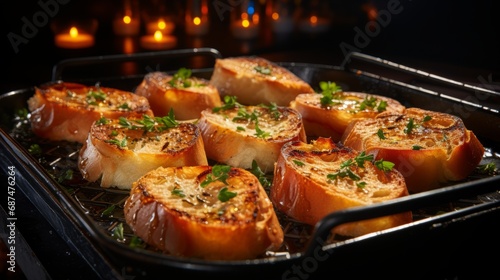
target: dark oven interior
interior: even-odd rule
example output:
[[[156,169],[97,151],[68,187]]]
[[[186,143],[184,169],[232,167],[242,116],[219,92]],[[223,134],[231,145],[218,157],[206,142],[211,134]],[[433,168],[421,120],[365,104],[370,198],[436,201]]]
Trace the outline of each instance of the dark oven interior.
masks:
[[[466,180],[440,189],[414,195],[378,206],[349,210],[328,216],[315,227],[300,224],[280,213],[280,221],[285,231],[286,238],[284,246],[280,250],[254,260],[217,262],[173,257],[159,252],[141,243],[136,244],[133,234],[124,221],[123,204],[129,191],[102,188],[95,184],[86,182],[81,176],[76,165],[80,145],[75,143],[47,141],[33,135],[25,115],[21,114],[26,108],[26,101],[34,92],[32,87],[1,95],[2,159],[19,169],[18,188],[45,217],[49,223],[77,254],[82,256],[97,276],[108,278],[133,277],[137,279],[150,277],[156,273],[182,272],[186,275],[221,275],[233,277],[242,273],[250,277],[264,275],[286,279],[304,279],[324,273],[347,272],[354,276],[393,275],[380,270],[393,270],[393,266],[406,266],[406,271],[415,270],[412,276],[441,279],[450,276],[441,274],[440,269],[474,264],[473,254],[500,247],[497,243],[486,241],[496,239],[495,222],[499,217],[500,187],[497,173],[485,174],[477,171]],[[416,107],[455,114],[461,117],[467,126],[477,134],[487,151],[481,164],[492,162],[499,166],[500,139],[498,132],[500,121],[498,93],[440,79],[372,57],[354,52],[339,66],[286,62],[281,64],[315,87],[322,81],[333,81],[341,85],[344,90],[368,92],[394,98],[407,107]],[[412,211],[415,220],[412,224],[357,238],[330,237],[329,230],[338,224],[406,211]],[[102,62],[119,63],[133,59],[136,63],[145,57],[114,56],[105,58],[89,58],[65,62],[54,68],[54,79],[61,79],[66,67],[93,66]],[[90,84],[99,83],[104,86],[133,91],[142,79],[142,75],[132,76],[85,78],[74,81]],[[211,68],[192,69],[195,76],[210,79]],[[125,241],[117,241],[116,229],[123,226]],[[165,52],[166,59],[187,54],[181,52]],[[472,275],[482,275],[484,271],[466,269]],[[209,56],[220,57],[217,51],[205,50]],[[33,144],[40,145],[41,153],[33,150]],[[194,55],[190,49],[187,55]]]

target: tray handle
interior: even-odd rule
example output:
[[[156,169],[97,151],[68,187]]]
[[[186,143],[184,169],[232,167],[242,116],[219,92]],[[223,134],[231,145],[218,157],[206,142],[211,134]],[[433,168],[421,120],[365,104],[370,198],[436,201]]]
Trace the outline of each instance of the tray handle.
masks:
[[[500,178],[496,177],[489,177],[472,182],[467,182],[452,186],[433,190],[404,197],[368,206],[350,208],[345,210],[332,213],[326,216],[315,225],[313,232],[304,252],[304,256],[314,256],[317,252],[318,248],[323,249],[327,244],[328,238],[333,228],[342,224],[376,218],[418,209],[452,201],[465,197],[498,191],[498,183]],[[500,200],[489,201],[475,206],[470,206],[464,209],[448,213],[451,215],[463,215],[467,212],[477,208],[490,209],[494,205],[500,205]],[[446,214],[442,214],[442,218],[446,218]]]
[[[126,54],[118,54],[114,55],[98,56],[75,58],[63,60],[54,65],[52,71],[52,81],[54,82],[61,79],[64,71],[68,67],[93,65],[109,63],[135,62],[155,59],[174,58],[196,56],[201,55],[210,56],[215,59],[223,57],[217,49],[211,48],[193,48],[191,49],[184,49],[149,52]]]
[[[340,66],[342,69],[347,70],[355,71],[359,70],[363,71],[363,69],[357,69],[353,66],[357,61],[361,61],[373,66],[376,66],[391,70],[395,70],[397,74],[405,73],[417,77],[444,84],[445,85],[461,89],[466,91],[477,92],[495,96],[500,96],[500,92],[484,87],[477,86],[461,82],[441,76],[437,75],[400,64],[374,56],[353,51],[346,55]]]

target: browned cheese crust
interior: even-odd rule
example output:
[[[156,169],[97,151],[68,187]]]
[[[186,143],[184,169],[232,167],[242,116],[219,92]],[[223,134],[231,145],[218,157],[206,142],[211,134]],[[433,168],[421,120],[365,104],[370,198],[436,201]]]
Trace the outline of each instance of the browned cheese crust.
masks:
[[[484,148],[473,132],[467,129],[461,119],[453,115],[415,108],[408,108],[402,113],[389,112],[380,114],[376,118],[354,121],[346,130],[341,140],[344,145],[349,146],[357,150],[364,150],[375,155],[378,159],[382,158],[395,163],[395,167],[404,175],[410,193],[415,193],[435,189],[449,182],[465,179],[472,172],[482,159],[484,152]]]
[[[136,235],[149,244],[172,255],[215,260],[232,260],[253,259],[263,255],[266,250],[279,248],[283,240],[283,232],[269,198],[255,176],[246,170],[233,168],[228,172],[227,185],[220,181],[215,181],[203,187],[200,185],[212,171],[211,166],[191,166],[193,167],[159,168],[150,172],[135,182],[130,195],[126,202],[124,211],[126,220]],[[224,203],[217,197],[222,188],[226,189],[237,194]]]
[[[352,161],[360,154],[356,151],[348,148],[335,145],[331,138],[320,138],[308,144],[301,142],[290,142],[284,145],[276,165],[270,197],[275,207],[298,221],[313,225],[331,213],[353,207],[370,205],[406,196],[408,193],[403,176],[397,170],[384,171],[378,168],[370,161],[366,161],[363,168],[353,165],[348,167],[349,171],[358,176],[360,180],[355,180],[348,176],[329,179],[328,175],[346,171],[342,166],[348,161]],[[347,223],[334,228],[332,232],[345,236],[357,236],[394,227],[411,222],[412,218],[411,212],[404,213],[363,221]]]
[[[31,113],[30,119],[33,131],[38,136],[52,140],[62,140],[73,141],[83,143],[87,137],[92,123],[102,117],[113,118],[124,116],[139,114],[140,115],[144,114],[153,115],[147,99],[129,92],[111,88],[94,86],[89,86],[73,83],[55,83],[44,86],[35,88],[35,95],[28,100],[28,108]]]

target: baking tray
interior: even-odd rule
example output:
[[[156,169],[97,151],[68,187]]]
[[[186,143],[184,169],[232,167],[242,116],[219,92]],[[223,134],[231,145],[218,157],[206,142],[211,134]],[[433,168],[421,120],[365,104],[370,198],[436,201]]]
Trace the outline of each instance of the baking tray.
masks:
[[[301,225],[278,213],[286,234],[287,247],[257,259],[238,261],[210,261],[170,256],[144,246],[130,246],[133,235],[123,220],[122,205],[128,195],[127,191],[101,188],[96,184],[91,184],[82,180],[75,165],[79,144],[62,141],[55,142],[37,138],[31,132],[25,115],[27,99],[34,94],[34,88],[24,88],[0,95],[0,149],[4,163],[15,166],[19,171],[18,187],[73,249],[85,259],[99,277],[109,279],[142,279],[160,275],[181,273],[186,276],[207,276],[249,278],[310,279],[325,273],[349,272],[350,276],[375,276],[380,268],[390,262],[391,266],[407,265],[412,256],[432,252],[427,258],[425,266],[412,275],[416,277],[445,276],[438,273],[445,266],[460,267],[460,261],[452,256],[476,254],[477,242],[487,240],[495,231],[500,209],[500,178],[494,174],[475,173],[465,180],[442,188],[371,206],[350,209],[328,215],[314,227]],[[278,62],[315,87],[322,81],[335,81],[345,90],[369,92],[386,96],[399,100],[403,105],[456,114],[461,117],[468,128],[473,130],[487,149],[482,164],[493,162],[499,167],[500,134],[499,94],[487,88],[464,84],[361,53],[354,52],[349,54],[340,66],[287,62]],[[170,69],[161,71],[176,71],[171,61],[184,57],[190,58],[202,56],[213,60],[222,56],[216,49],[204,48],[127,55],[118,55],[65,60],[53,67],[53,81],[62,80],[93,84],[133,91],[145,74],[121,76],[73,77],[64,76],[71,68],[90,67],[107,69],[98,64],[111,64],[127,62],[146,63],[139,67],[151,71],[151,65],[169,65]],[[356,238],[332,239],[329,234],[332,228],[343,223],[378,217],[397,213],[412,210],[415,222],[409,224]],[[209,79],[212,68],[192,69],[193,75]],[[125,241],[116,239],[115,230],[120,225],[124,226]],[[42,152],[38,154],[33,151],[31,144],[39,144]],[[383,270],[382,275],[386,277],[392,275]],[[461,96],[473,97],[465,100]]]

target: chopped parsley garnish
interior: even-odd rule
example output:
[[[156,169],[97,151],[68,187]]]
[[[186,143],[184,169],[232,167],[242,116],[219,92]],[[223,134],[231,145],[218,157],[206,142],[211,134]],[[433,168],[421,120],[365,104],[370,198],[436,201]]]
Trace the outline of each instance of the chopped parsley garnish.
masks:
[[[182,189],[175,187],[171,192],[172,195],[175,195],[181,197],[185,197],[185,195]]]
[[[212,172],[207,175],[205,179],[200,184],[201,187],[205,187],[211,183],[214,182],[218,181],[222,182],[227,185],[226,179],[230,177],[229,176],[228,174],[231,169],[231,166],[225,165],[219,165],[217,164],[212,167]]]
[[[100,102],[101,102],[105,100],[107,96],[100,88],[95,89],[97,90],[90,90],[87,95],[87,103],[91,105],[97,105],[99,101]]]
[[[17,117],[21,119],[27,119],[29,113],[27,108],[21,108],[23,109],[19,109],[16,113]]]
[[[478,173],[483,174],[491,175],[495,174],[497,170],[496,165],[494,162],[490,162],[490,163],[479,165],[476,168],[476,169]]]
[[[131,109],[127,103],[124,103],[120,105],[116,108],[123,110],[130,111]]]
[[[339,99],[340,97],[341,96],[336,93],[342,92],[342,91],[341,87],[336,84],[336,83],[328,81],[329,82],[321,81],[319,84],[321,91],[320,93],[323,95],[320,99],[320,100],[322,106],[326,106],[330,105],[334,103],[333,99]]]
[[[212,112],[218,112],[222,110],[226,110],[231,109],[238,107],[241,107],[242,105],[236,101],[237,97],[233,96],[226,95],[223,99],[224,103],[222,106],[218,107],[214,107],[212,110]]]
[[[408,135],[411,134],[412,130],[417,126],[414,123],[414,119],[412,118],[410,118],[404,130],[404,133]]]
[[[271,181],[269,180],[268,179],[265,174],[260,168],[255,160],[252,161],[252,166],[250,172],[257,177],[259,181],[263,187],[267,188],[271,186]]]
[[[110,217],[113,213],[115,209],[116,205],[114,204],[113,204],[108,207],[101,213],[101,217]]]
[[[374,161],[374,165],[380,170],[385,171],[391,171],[393,168],[395,164],[389,161],[385,161],[382,159]]]
[[[377,134],[377,136],[380,137],[378,138],[382,140],[386,139],[386,138],[382,129],[378,129]]]
[[[419,145],[413,145],[412,148],[412,150],[420,150],[424,148],[425,147],[423,147]]]
[[[385,111],[387,106],[387,102],[383,100],[380,100],[372,96],[366,96],[363,101],[359,104],[359,110],[362,111],[368,108],[375,109],[379,112]]]
[[[66,169],[62,174],[61,173],[57,179],[58,182],[61,183],[65,181],[72,180],[73,178],[73,170],[71,169]]]
[[[423,122],[425,122],[429,121],[433,118],[431,116],[427,115],[425,117],[424,115]]]
[[[96,124],[99,125],[104,125],[109,123],[109,119],[105,118],[106,117],[102,117],[96,121]]]
[[[166,130],[170,128],[176,127],[180,124],[175,120],[175,116],[172,108],[169,112],[169,115],[162,117],[152,117],[148,115],[143,115],[143,119],[134,120],[130,120],[124,117],[119,117],[119,125],[124,128],[132,130],[141,129],[147,132],[151,132],[155,131],[160,132]]]
[[[366,182],[360,181],[361,177],[353,171],[353,168],[364,168],[365,161],[374,162],[374,166],[383,171],[391,171],[394,165],[392,162],[381,160],[372,161],[374,160],[374,156],[371,154],[367,155],[364,151],[359,154],[353,159],[351,158],[343,162],[341,162],[340,167],[338,172],[334,173],[327,174],[327,179],[332,180],[336,180],[340,178],[348,178],[356,182],[356,186],[359,188],[363,188],[366,186]]]
[[[227,187],[223,187],[219,192],[217,198],[222,202],[226,202],[232,198],[234,198],[237,194],[238,193],[229,191]]]
[[[271,71],[272,72],[270,67],[262,66],[258,66],[254,67],[254,69],[255,71],[264,75],[271,75]]]
[[[186,88],[190,87],[192,84],[191,80],[188,78],[190,78],[192,73],[190,69],[185,68],[181,68],[173,75],[172,79],[168,82],[172,87],[178,88],[181,87]]]
[[[42,150],[40,146],[37,144],[33,144],[28,148],[28,152],[33,155],[36,156],[40,155],[42,154]]]
[[[262,138],[264,139],[270,136],[271,135],[270,133],[265,131],[261,129],[260,128],[258,125],[258,119],[256,119],[255,122],[255,129],[256,131],[255,136],[259,137],[257,138]]]
[[[120,140],[119,140],[115,138],[107,140],[104,142],[109,143],[117,146],[121,148],[122,148],[127,146],[127,139],[126,137],[124,138]]]
[[[213,182],[219,181],[225,184],[226,186],[219,190],[218,198],[221,202],[225,202],[237,195],[237,193],[229,191],[227,187],[228,184],[226,180],[229,178],[229,173],[232,167],[227,165],[221,165],[217,164],[212,167],[212,172],[208,174],[205,179],[200,183],[200,187],[204,188]]]
[[[305,165],[305,163],[301,161],[297,160],[293,160],[293,163],[296,164],[296,165],[301,167]]]
[[[112,234],[116,239],[118,241],[123,242],[124,240],[124,230],[123,223],[118,223],[116,227],[113,230]]]
[[[279,108],[276,103],[271,102],[270,105],[268,105],[262,104],[258,106],[265,108],[267,108],[268,109],[270,113],[273,118],[273,119],[277,120],[280,118],[281,114],[281,113],[279,110]]]
[[[145,243],[142,239],[135,235],[130,239],[129,246],[129,247],[134,248],[144,248],[146,244]]]

